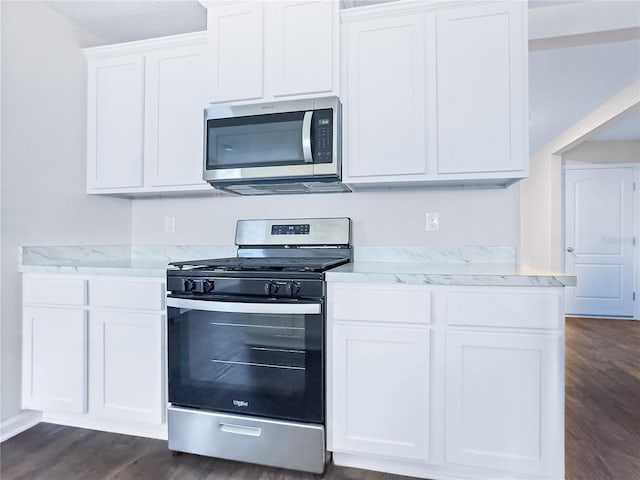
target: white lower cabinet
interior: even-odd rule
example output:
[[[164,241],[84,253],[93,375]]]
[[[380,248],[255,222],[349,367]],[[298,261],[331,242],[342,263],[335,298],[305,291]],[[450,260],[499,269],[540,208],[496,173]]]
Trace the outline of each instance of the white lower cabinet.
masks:
[[[429,452],[429,331],[424,328],[384,328],[365,325],[335,325],[333,329],[334,369],[333,376],[334,448],[338,450],[413,459],[427,460]]]
[[[163,279],[135,277],[95,276],[88,277],[51,274],[23,274],[23,408],[41,410],[46,421],[83,427],[166,439],[165,410],[165,324]]]
[[[163,341],[162,330],[164,315],[156,313],[147,313],[108,311],[95,311],[90,313],[89,359],[91,383],[89,393],[90,410],[99,415],[143,422],[162,423],[164,415],[162,388]]]
[[[328,443],[336,464],[437,480],[458,478],[528,480],[559,480],[564,478],[564,366],[563,288],[555,287],[514,287],[422,285],[328,281]]]
[[[562,411],[556,400],[563,395],[563,357],[562,340],[557,336],[549,335],[471,331],[452,331],[447,333],[446,442],[446,458],[448,462],[532,474],[554,479],[562,471],[563,445],[553,439],[562,438],[563,424]]]
[[[23,408],[39,410],[55,410],[65,412],[82,413],[86,411],[87,364],[86,357],[86,341],[87,335],[86,312],[79,308],[25,307],[23,313]]]

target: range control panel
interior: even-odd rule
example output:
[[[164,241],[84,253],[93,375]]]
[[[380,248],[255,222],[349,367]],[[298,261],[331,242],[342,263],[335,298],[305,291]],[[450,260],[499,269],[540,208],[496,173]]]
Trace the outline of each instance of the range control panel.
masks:
[[[308,235],[310,232],[310,224],[274,224],[271,228],[271,235]]]

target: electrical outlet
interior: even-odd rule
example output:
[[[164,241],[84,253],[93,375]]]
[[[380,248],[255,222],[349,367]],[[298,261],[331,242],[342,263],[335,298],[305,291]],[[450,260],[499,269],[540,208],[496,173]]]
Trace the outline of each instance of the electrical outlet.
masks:
[[[175,217],[171,216],[166,216],[165,219],[165,232],[168,233],[175,233]]]
[[[426,231],[438,231],[439,229],[439,213],[437,212],[427,212],[426,215]]]

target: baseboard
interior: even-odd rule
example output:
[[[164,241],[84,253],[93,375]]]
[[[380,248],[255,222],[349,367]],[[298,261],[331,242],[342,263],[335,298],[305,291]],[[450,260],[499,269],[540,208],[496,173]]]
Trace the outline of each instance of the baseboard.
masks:
[[[33,410],[22,410],[20,413],[4,421],[0,425],[0,443],[11,438],[36,425],[42,421],[42,412]]]
[[[414,477],[433,480],[495,480],[499,479],[520,480],[565,480],[565,476],[542,476],[530,474],[501,471],[483,468],[444,463],[439,464],[395,458],[337,452],[333,451],[333,461],[335,465]]]
[[[117,421],[117,420],[94,417],[87,415],[65,414],[58,413],[54,414],[47,414],[46,411],[42,421],[55,424],[74,427],[135,436],[164,440],[168,439],[167,427],[166,423],[159,425],[147,424],[135,422]]]
[[[570,318],[579,320],[584,319],[590,320],[588,319],[599,320],[614,320],[635,321],[640,321],[640,318],[634,318],[630,316],[613,316],[591,315],[587,315],[567,314],[564,318]]]

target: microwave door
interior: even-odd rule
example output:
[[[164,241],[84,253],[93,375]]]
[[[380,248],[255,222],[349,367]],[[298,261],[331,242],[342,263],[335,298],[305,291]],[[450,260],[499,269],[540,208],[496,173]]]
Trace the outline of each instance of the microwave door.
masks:
[[[271,176],[309,174],[313,172],[308,167],[311,151],[311,117],[307,111],[256,115],[207,120],[206,133],[205,167],[207,173],[211,173],[213,178],[237,178]]]

